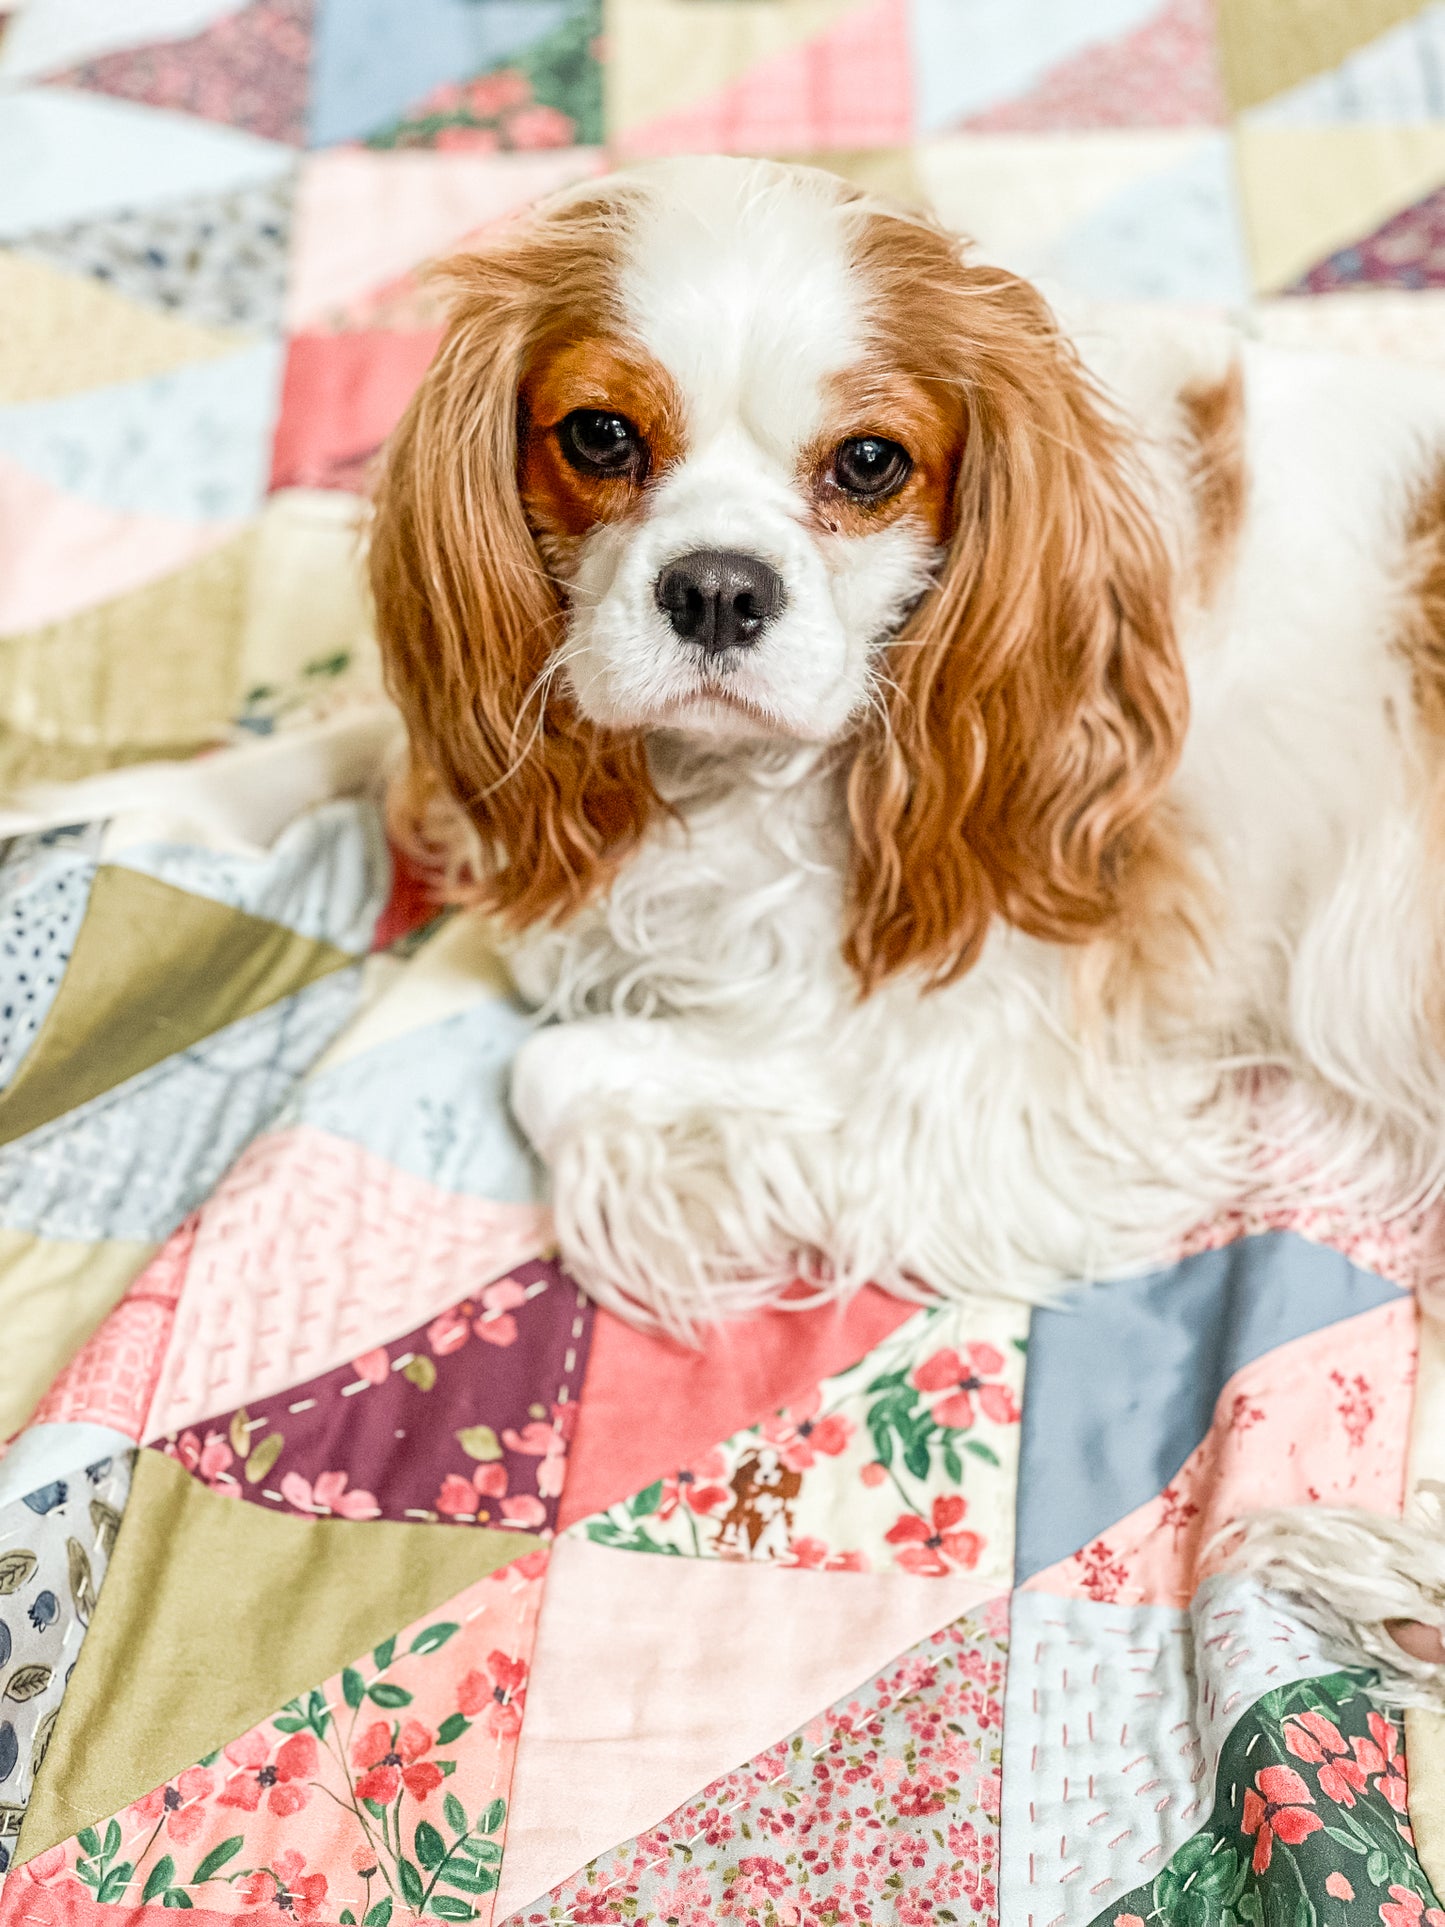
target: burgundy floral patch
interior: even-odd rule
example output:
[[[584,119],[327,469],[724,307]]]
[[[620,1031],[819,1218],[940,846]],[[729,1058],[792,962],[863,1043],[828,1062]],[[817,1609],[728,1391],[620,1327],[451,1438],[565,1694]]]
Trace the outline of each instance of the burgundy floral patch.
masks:
[[[591,1333],[592,1308],[555,1262],[526,1262],[408,1335],[298,1386],[152,1442],[215,1491],[308,1516],[473,1523],[531,1531],[552,1530]]]
[[[1312,268],[1284,292],[1292,294],[1316,295],[1371,286],[1387,286],[1412,290],[1435,288],[1445,285],[1445,189],[1438,190],[1383,223],[1369,235],[1335,252]]]

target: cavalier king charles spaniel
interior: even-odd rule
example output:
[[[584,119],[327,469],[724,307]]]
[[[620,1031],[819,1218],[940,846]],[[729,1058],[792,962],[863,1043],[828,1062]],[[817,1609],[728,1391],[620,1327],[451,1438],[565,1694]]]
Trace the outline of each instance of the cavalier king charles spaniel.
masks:
[[[455,303],[442,347],[391,444],[377,500],[370,560],[382,646],[412,747],[398,817],[450,894],[496,912],[521,992],[552,1016],[516,1061],[513,1107],[552,1174],[561,1255],[593,1297],[680,1332],[798,1289],[843,1292],[868,1279],[919,1298],[982,1290],[1029,1296],[1161,1258],[1194,1222],[1251,1189],[1302,1181],[1396,1207],[1432,1194],[1445,1170],[1445,385],[1423,372],[1274,351],[1194,320],[1083,315],[1068,331],[1032,285],[980,259],[934,220],[883,204],[827,173],[750,159],[682,158],[576,187],[448,265]]]

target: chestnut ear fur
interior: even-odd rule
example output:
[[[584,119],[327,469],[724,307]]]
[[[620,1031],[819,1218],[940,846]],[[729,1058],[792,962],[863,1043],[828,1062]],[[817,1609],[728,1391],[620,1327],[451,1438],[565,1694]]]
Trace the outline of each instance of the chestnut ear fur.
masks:
[[[864,232],[859,268],[883,291],[881,352],[903,357],[916,379],[948,390],[967,418],[957,481],[955,531],[941,576],[887,653],[880,716],[869,718],[855,747],[847,795],[855,849],[845,952],[865,991],[900,969],[919,970],[931,985],[953,981],[976,960],[995,914],[1039,938],[1076,943],[1118,915],[1127,871],[1150,841],[1149,810],[1175,767],[1188,719],[1187,683],[1174,631],[1172,562],[1132,474],[1126,430],[1113,420],[1038,292],[1007,272],[966,262],[961,244],[932,223],[873,216]]]
[[[600,731],[580,715],[554,673],[564,627],[563,604],[532,540],[518,495],[518,393],[529,362],[547,340],[594,325],[612,300],[610,206],[606,198],[581,196],[536,217],[484,251],[458,257],[444,269],[458,296],[441,348],[390,443],[375,500],[369,571],[388,684],[408,726],[414,770],[401,810],[421,815],[438,792],[455,800],[475,830],[479,860],[450,868],[450,892],[484,904],[518,927],[573,912],[601,889],[643,835],[655,802],[640,735]]]

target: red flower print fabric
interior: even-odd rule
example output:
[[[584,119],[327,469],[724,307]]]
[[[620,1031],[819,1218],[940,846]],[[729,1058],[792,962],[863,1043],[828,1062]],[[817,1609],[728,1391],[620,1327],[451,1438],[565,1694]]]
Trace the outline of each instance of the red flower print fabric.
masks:
[[[801,1397],[625,1501],[568,1529],[600,1545],[634,1551],[774,1562],[816,1570],[898,1572],[933,1578],[966,1571],[1006,1585],[1011,1577],[1014,1488],[1020,1427],[1027,1317],[1022,1308],[996,1302],[933,1307],[902,1324],[856,1366],[822,1381]]]
[[[486,1578],[243,1735],[115,1816],[17,1868],[11,1876],[32,1912],[46,1894],[71,1907],[88,1900],[104,1904],[134,1894],[168,1908],[334,1923],[420,1918],[487,1923],[499,1878],[511,1778],[547,1552],[542,1547]]]
[[[1317,1927],[1445,1927],[1445,1919],[1418,1859],[1406,1812],[1398,1727],[1371,1702],[1367,1675],[1343,1672],[1279,1686],[1246,1709],[1227,1735],[1218,1766],[1214,1807],[1204,1827],[1180,1847],[1149,1883],[1126,1894],[1096,1917],[1094,1927],[1145,1927],[1146,1922],[1188,1921],[1192,1927],[1267,1927],[1271,1922],[1311,1921]]]

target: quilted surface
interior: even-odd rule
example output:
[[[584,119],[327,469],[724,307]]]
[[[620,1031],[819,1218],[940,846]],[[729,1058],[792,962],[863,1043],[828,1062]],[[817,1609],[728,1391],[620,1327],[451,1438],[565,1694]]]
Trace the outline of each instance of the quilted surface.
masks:
[[[354,553],[366,470],[433,351],[442,317],[425,266],[540,195],[625,157],[707,148],[800,155],[936,208],[998,260],[1102,298],[1231,310],[1256,334],[1445,363],[1443,8],[1400,0],[172,0],[27,0],[0,28],[0,1565],[0,1927],[158,1927],[164,1910],[353,1927],[409,1922],[912,1927],[1443,1927],[1431,1873],[1445,1872],[1445,1730],[1389,1719],[1274,1601],[1210,1562],[1216,1529],[1262,1501],[1400,1509],[1411,1481],[1445,1474],[1445,1361],[1412,1296],[1431,1228],[1300,1217],[1209,1224],[1145,1276],[1099,1286],[1046,1313],[978,1302],[921,1311],[867,1290],[848,1305],[763,1315],[686,1352],[595,1311],[555,1262],[539,1173],[505,1104],[510,1061],[531,1027],[473,917],[432,918],[364,793],[388,732]]]

